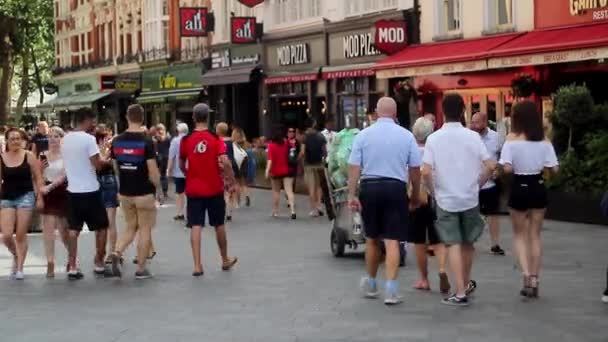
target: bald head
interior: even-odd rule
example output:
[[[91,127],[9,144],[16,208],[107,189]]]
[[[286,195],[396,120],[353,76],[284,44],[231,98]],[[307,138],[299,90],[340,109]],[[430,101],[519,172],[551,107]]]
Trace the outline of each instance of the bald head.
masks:
[[[488,126],[488,118],[486,113],[480,112],[476,112],[472,117],[470,127],[473,130],[479,133],[481,133],[485,132],[485,131]]]
[[[378,102],[376,111],[379,117],[384,118],[388,118],[395,119],[397,112],[397,105],[394,99],[390,97],[381,97]]]

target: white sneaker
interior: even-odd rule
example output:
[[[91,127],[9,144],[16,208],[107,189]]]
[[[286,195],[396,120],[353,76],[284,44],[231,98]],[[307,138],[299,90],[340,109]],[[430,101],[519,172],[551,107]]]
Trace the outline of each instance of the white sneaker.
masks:
[[[310,212],[309,215],[311,217],[319,217],[319,212],[316,210],[314,210]]]
[[[23,272],[21,271],[17,271],[14,276],[14,279],[17,280],[24,280],[25,277]]]
[[[376,286],[371,286],[369,282],[369,277],[362,277],[360,281],[360,289],[363,294],[365,298],[369,298],[374,299],[378,297],[379,296],[379,292],[377,288],[377,284]]]
[[[395,305],[399,304],[403,302],[403,296],[400,294],[396,292],[394,293],[386,293],[384,303],[386,305]]]
[[[608,304],[608,290],[607,293],[602,296],[602,302]]]

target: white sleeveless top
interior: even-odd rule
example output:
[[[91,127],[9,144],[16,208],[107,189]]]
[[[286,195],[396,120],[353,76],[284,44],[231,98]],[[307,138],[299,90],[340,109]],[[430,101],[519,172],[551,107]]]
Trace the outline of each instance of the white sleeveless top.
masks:
[[[64,169],[63,158],[62,160],[61,158],[53,161],[48,161],[48,167],[44,170],[43,174],[45,181],[52,182],[53,182],[58,179],[58,178],[64,174]]]
[[[542,173],[545,168],[552,168],[558,166],[558,162],[553,145],[547,141],[533,141],[515,140],[505,142],[501,154],[499,163],[502,165],[508,164],[512,165],[514,173],[518,175],[534,175]]]

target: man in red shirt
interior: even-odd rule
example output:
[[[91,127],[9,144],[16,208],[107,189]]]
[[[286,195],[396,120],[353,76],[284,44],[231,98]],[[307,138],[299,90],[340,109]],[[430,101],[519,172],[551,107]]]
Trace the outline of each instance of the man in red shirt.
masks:
[[[187,215],[188,225],[191,229],[191,243],[193,255],[194,267],[193,276],[198,277],[204,275],[201,259],[201,235],[202,229],[205,224],[205,214],[208,213],[209,225],[216,228],[216,237],[222,260],[222,270],[229,271],[237,262],[238,258],[229,258],[227,251],[227,242],[225,226],[225,215],[226,207],[224,197],[224,185],[223,176],[227,178],[229,184],[235,184],[231,161],[226,154],[226,144],[219,138],[208,130],[209,107],[205,104],[197,104],[193,109],[193,119],[195,123],[195,128],[191,134],[183,137],[180,144],[180,167],[186,178],[185,192],[187,197]]]

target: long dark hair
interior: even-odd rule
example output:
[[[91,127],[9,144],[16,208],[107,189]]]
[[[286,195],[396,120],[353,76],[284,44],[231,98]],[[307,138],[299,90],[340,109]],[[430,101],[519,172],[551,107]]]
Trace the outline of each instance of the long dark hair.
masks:
[[[274,143],[281,145],[284,143],[286,135],[284,126],[280,124],[277,124],[273,126],[271,137],[271,141]]]
[[[531,101],[523,101],[514,105],[512,112],[512,132],[518,134],[523,134],[526,138],[526,140],[533,141],[540,141],[544,140],[544,129],[541,115],[538,111],[535,103]]]

